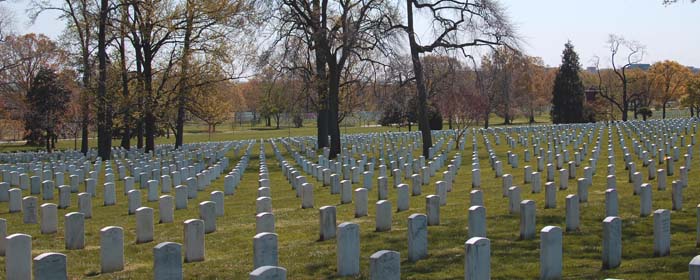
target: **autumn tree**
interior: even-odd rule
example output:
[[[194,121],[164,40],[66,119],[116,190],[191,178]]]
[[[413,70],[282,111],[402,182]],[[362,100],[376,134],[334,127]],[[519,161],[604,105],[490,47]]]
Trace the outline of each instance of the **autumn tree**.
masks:
[[[6,37],[4,42],[0,47],[0,52],[4,54],[4,58],[10,63],[15,65],[0,72],[0,90],[13,102],[15,107],[19,114],[23,114],[26,110],[23,100],[31,88],[39,72],[43,68],[58,69],[66,62],[65,52],[58,47],[56,43],[44,35],[32,33],[18,36],[11,35]]]
[[[549,104],[554,78],[554,71],[549,71],[545,68],[544,63],[541,58],[537,57],[525,56],[520,61],[520,67],[518,67],[517,77],[515,81],[514,90],[515,94],[514,98],[516,104],[520,104],[520,110],[524,112],[531,124],[535,122],[535,117],[538,111]]]
[[[54,71],[47,68],[41,68],[38,72],[30,89],[27,94],[27,102],[30,108],[25,117],[25,127],[29,132],[26,137],[28,145],[35,145],[44,142],[47,151],[51,152],[55,145],[52,141],[57,136],[57,131],[68,104],[69,100],[70,94],[59,81],[57,76]]]
[[[220,82],[218,83],[211,83],[196,88],[192,93],[194,96],[188,104],[188,111],[207,124],[209,136],[216,131],[216,126],[221,124],[227,120],[232,119],[235,101],[233,88],[229,82]]]
[[[654,82],[653,86],[655,99],[662,107],[662,117],[666,119],[666,108],[669,102],[672,101],[679,100],[681,96],[685,91],[685,87],[691,75],[690,69],[674,61],[667,60],[660,62],[654,63],[649,70],[650,74],[653,76]]]
[[[423,154],[426,158],[430,156],[429,152],[432,145],[432,137],[429,124],[428,105],[428,96],[421,56],[435,51],[456,52],[461,52],[470,47],[500,45],[513,43],[515,35],[500,3],[490,0],[462,1],[436,1],[406,0],[406,22],[395,26],[407,34],[413,69],[417,94],[418,114],[418,122],[422,137],[423,147]],[[426,19],[433,31],[431,35],[418,40],[416,30],[416,16],[423,11],[430,16]]]
[[[700,75],[697,74],[690,77],[685,87],[685,94],[682,100],[682,104],[690,108],[691,112],[691,117],[700,116]]]
[[[642,116],[650,117],[652,102],[654,101],[653,88],[655,81],[654,75],[648,71],[641,69],[631,69],[628,74],[633,82],[629,85],[630,99],[631,104],[634,114],[634,118],[637,119],[640,113],[646,113]]]
[[[584,94],[584,90],[582,82],[579,76],[580,67],[578,55],[574,50],[574,46],[570,42],[566,42],[562,57],[562,65],[560,66],[554,81],[552,96],[552,104],[551,113],[552,122],[556,124],[563,123],[580,123],[585,121],[583,109]]]

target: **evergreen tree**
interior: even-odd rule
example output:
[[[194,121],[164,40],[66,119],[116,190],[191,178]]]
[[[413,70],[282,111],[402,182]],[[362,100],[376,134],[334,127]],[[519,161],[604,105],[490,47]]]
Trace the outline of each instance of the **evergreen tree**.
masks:
[[[65,114],[70,97],[70,92],[63,87],[54,71],[43,67],[37,74],[31,87],[27,95],[27,102],[29,106],[29,110],[25,116],[25,128],[29,132],[26,138],[27,144],[34,145],[45,144],[48,152],[55,148],[55,141],[58,135],[57,131],[61,124],[63,114]]]
[[[553,123],[580,123],[586,121],[584,114],[583,101],[584,103],[584,87],[579,75],[580,67],[579,62],[579,58],[571,42],[566,42],[562,57],[562,63],[556,75],[553,88],[552,107],[550,112]]]

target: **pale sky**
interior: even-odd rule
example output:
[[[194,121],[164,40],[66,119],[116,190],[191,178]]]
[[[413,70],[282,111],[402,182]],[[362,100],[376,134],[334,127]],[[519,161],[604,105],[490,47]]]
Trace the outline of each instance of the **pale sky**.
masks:
[[[542,57],[547,65],[554,66],[559,65],[564,44],[567,40],[571,40],[579,54],[582,67],[590,66],[591,59],[596,55],[602,58],[601,66],[606,66],[605,59],[610,55],[605,45],[609,34],[616,34],[645,45],[647,52],[643,62],[648,63],[669,59],[677,61],[684,65],[700,67],[700,2],[691,5],[688,0],[666,7],[661,4],[662,0],[517,0],[501,0],[524,42],[523,47],[529,55]],[[33,26],[29,24],[25,11],[28,0],[10,0],[1,2],[14,13],[15,21],[14,27],[17,33],[25,33],[30,32],[43,33],[54,39],[62,32],[64,24],[56,19],[56,14],[43,14]]]

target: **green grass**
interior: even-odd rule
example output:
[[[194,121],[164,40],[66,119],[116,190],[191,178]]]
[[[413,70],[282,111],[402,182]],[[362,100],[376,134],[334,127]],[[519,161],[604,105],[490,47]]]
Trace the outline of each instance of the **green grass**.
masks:
[[[440,209],[441,225],[428,227],[429,257],[413,264],[407,261],[407,218],[412,213],[425,213],[425,195],[434,193],[435,183],[441,176],[433,178],[430,185],[423,186],[423,195],[410,198],[410,210],[393,214],[392,231],[379,233],[374,232],[376,186],[369,194],[369,217],[354,218],[354,204],[339,205],[339,195],[330,195],[329,189],[311,180],[315,186],[315,209],[300,209],[301,202],[281,173],[271,147],[268,143],[265,147],[270,176],[276,231],[279,235],[279,264],[288,270],[288,279],[333,279],[336,271],[335,240],[319,242],[318,208],[325,205],[337,205],[337,223],[351,221],[359,224],[361,231],[361,279],[368,278],[370,254],[385,249],[400,251],[402,258],[402,279],[463,279],[464,261],[464,242],[468,239],[467,219],[471,187],[470,156],[463,151],[463,161],[452,192],[448,194],[448,204]],[[601,270],[601,226],[604,215],[604,197],[606,165],[606,151],[602,151],[587,203],[581,203],[581,227],[579,232],[565,233],[563,238],[564,276],[569,279],[593,279],[612,278],[635,279],[679,279],[688,277],[688,262],[699,252],[695,245],[695,206],[700,200],[700,178],[698,157],[694,158],[689,187],[684,190],[684,210],[672,212],[672,228],[671,257],[653,258],[653,217],[639,217],[639,198],[632,195],[632,187],[622,164],[621,148],[616,146],[617,167],[616,171],[620,215],[623,221],[623,259],[621,267],[606,271]],[[62,215],[77,210],[77,196],[73,193],[71,208],[59,211],[59,233],[50,235],[40,235],[38,225],[22,225],[22,214],[9,214],[7,203],[0,203],[0,217],[8,220],[8,234],[20,232],[33,235],[33,257],[45,252],[59,252],[68,255],[69,278],[76,279],[91,277],[101,279],[152,279],[152,248],[158,243],[168,241],[182,243],[184,219],[198,218],[197,203],[207,200],[211,191],[223,189],[223,176],[190,202],[188,210],[175,210],[175,224],[155,224],[155,242],[135,244],[135,217],[128,215],[122,182],[117,182],[118,205],[103,207],[101,191],[93,201],[93,218],[86,221],[86,250],[64,251]],[[225,197],[225,216],[217,219],[217,232],[206,235],[206,262],[183,264],[186,279],[245,279],[252,268],[252,240],[255,233],[255,203],[259,165],[256,144],[249,166],[235,195]],[[487,212],[487,234],[491,241],[491,271],[493,279],[533,279],[539,276],[539,233],[534,240],[518,241],[519,216],[508,214],[506,198],[501,198],[501,179],[496,177],[488,165],[487,153],[480,138],[479,153],[482,169],[482,184]],[[520,168],[514,170],[504,164],[504,171],[513,175],[515,184],[522,187],[522,199],[536,200],[538,230],[548,225],[565,226],[565,196],[576,192],[576,180],[569,180],[569,190],[557,192],[557,209],[544,209],[544,193],[530,194],[530,185],[523,185],[523,165],[536,166],[536,162],[523,163],[522,148],[513,151],[521,154]],[[124,227],[126,269],[121,272],[99,275],[99,229],[111,225]],[[213,141],[287,136],[287,130],[248,130],[214,134]],[[667,191],[653,190],[653,209],[671,209],[670,182],[678,178],[678,172],[668,180]],[[503,162],[509,149],[501,136],[502,144],[493,146]],[[188,142],[206,141],[207,135],[194,134],[186,136]],[[316,131],[310,127],[292,131],[293,135],[311,135]],[[158,216],[157,202],[147,202],[143,191],[143,206],[155,208],[156,221]],[[349,129],[348,133],[380,131],[384,129]],[[390,188],[389,200],[396,206],[396,192]],[[639,171],[646,175],[640,161],[634,157]],[[608,144],[607,134],[600,137],[604,147]],[[231,158],[230,167],[234,166],[238,159]],[[580,177],[585,163],[577,169]],[[0,266],[0,275],[5,275],[4,266]],[[292,162],[291,156],[285,153],[286,160]],[[159,143],[169,142],[159,138]],[[631,138],[625,141],[631,146]]]

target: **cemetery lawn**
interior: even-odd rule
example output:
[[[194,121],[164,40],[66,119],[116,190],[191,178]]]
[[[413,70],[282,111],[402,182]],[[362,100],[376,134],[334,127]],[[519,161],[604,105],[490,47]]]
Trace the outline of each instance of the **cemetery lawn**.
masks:
[[[441,225],[428,227],[428,257],[415,263],[407,262],[407,217],[414,213],[425,213],[425,196],[435,192],[435,184],[442,176],[433,177],[430,184],[423,187],[423,195],[410,197],[410,210],[393,214],[392,231],[375,233],[376,171],[374,188],[369,191],[369,217],[354,218],[354,204],[341,205],[339,195],[330,195],[330,191],[305,174],[314,187],[314,209],[300,209],[301,202],[281,172],[271,146],[266,141],[265,148],[269,172],[276,232],[279,236],[279,265],[288,269],[288,279],[336,279],[336,240],[319,242],[319,207],[334,204],[337,208],[337,223],[351,221],[359,224],[361,231],[361,279],[368,279],[370,255],[379,250],[394,250],[401,253],[401,279],[464,279],[464,244],[467,239],[467,222],[471,184],[471,160],[466,148],[462,153],[462,165],[447,199],[447,205],[440,208]],[[602,221],[605,217],[604,197],[608,135],[604,132],[601,138],[603,149],[589,193],[589,202],[580,204],[581,224],[579,232],[563,233],[563,276],[568,279],[688,279],[688,261],[700,252],[695,246],[696,205],[700,202],[700,157],[694,154],[688,189],[683,190],[684,209],[671,213],[671,257],[653,258],[653,217],[639,217],[639,197],[632,194],[632,184],[628,182],[616,133],[613,129],[617,168],[616,172],[620,216],[622,220],[622,265],[614,270],[601,271]],[[98,196],[92,200],[94,217],[86,221],[86,249],[65,251],[63,235],[63,215],[77,210],[77,194],[71,195],[71,207],[59,210],[58,234],[40,235],[39,225],[23,225],[21,213],[9,214],[7,202],[0,203],[0,218],[7,219],[8,233],[25,233],[32,236],[32,257],[48,251],[67,254],[69,279],[152,279],[153,247],[164,241],[183,242],[183,221],[198,217],[198,203],[209,199],[209,192],[223,189],[223,175],[189,203],[188,209],[175,211],[175,222],[171,224],[156,224],[153,243],[135,244],[135,216],[127,214],[127,200],[123,193],[123,181],[116,181],[117,205],[103,207],[101,187],[103,171],[98,184]],[[505,162],[508,146],[502,136],[500,145],[494,145],[498,156],[504,163],[504,173],[513,174],[513,184],[522,188],[522,199],[536,200],[537,237],[533,240],[519,241],[519,216],[508,214],[508,199],[501,196],[501,178],[496,178],[490,168],[483,140],[479,138],[479,158],[482,168],[482,186],[487,216],[487,235],[491,242],[491,275],[493,279],[534,279],[539,277],[539,230],[548,225],[565,227],[565,196],[576,192],[576,180],[569,180],[569,190],[557,191],[557,209],[544,209],[544,174],[541,194],[530,194],[530,184],[523,185],[523,166],[536,166],[536,162],[523,163],[522,147],[514,149],[520,156],[520,168],[512,169]],[[234,196],[225,196],[225,216],[217,218],[217,231],[206,235],[206,261],[183,264],[185,279],[246,279],[253,268],[253,237],[255,233],[255,203],[258,175],[259,142],[252,149],[251,161]],[[99,230],[107,225],[124,227],[125,253],[125,271],[100,275]],[[288,137],[288,130],[252,130],[213,134],[212,141]],[[653,209],[671,209],[671,181],[677,179],[682,160],[676,163],[676,174],[668,178],[666,191],[656,191],[656,180],[649,181],[653,186]],[[208,141],[208,134],[186,134],[186,142]],[[156,222],[158,218],[158,202],[146,202],[146,192],[142,191],[143,206],[154,208]],[[292,136],[315,134],[315,129],[293,130]],[[633,158],[646,183],[646,169],[634,154]],[[348,129],[348,133],[383,131],[387,129]],[[390,187],[389,199],[396,208],[396,190]],[[238,162],[230,151],[230,169]],[[577,170],[577,176],[582,176],[586,160]],[[38,203],[58,203],[58,194],[53,200]],[[285,152],[284,157],[292,164],[293,158]],[[159,139],[159,143],[172,143],[171,139]],[[0,269],[0,275],[5,275],[4,264]],[[625,142],[631,146],[632,140],[628,138]],[[662,163],[656,168],[666,168]]]

